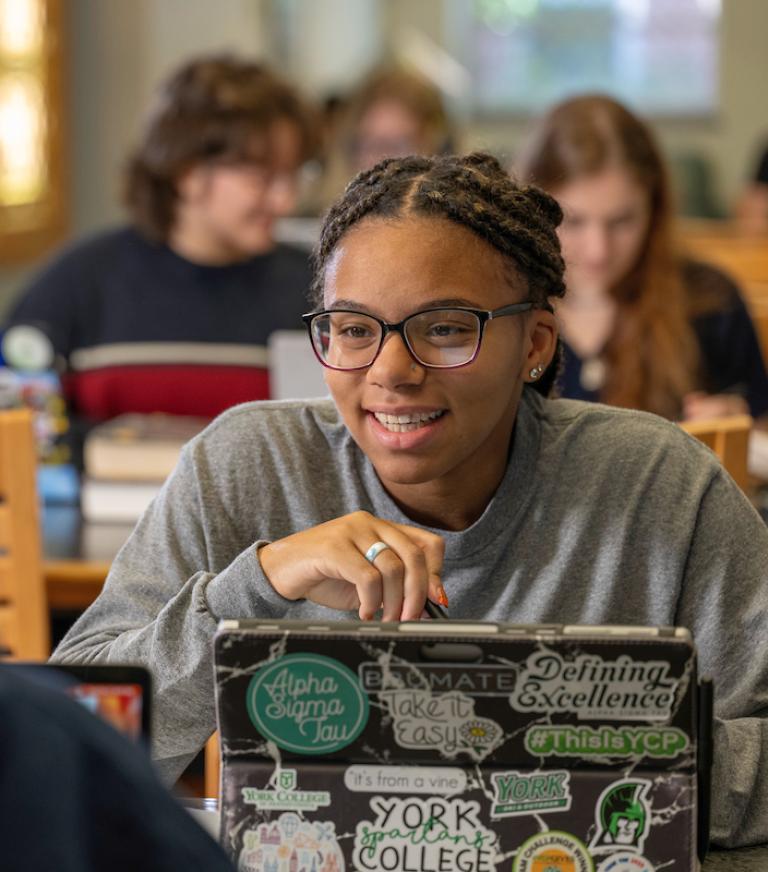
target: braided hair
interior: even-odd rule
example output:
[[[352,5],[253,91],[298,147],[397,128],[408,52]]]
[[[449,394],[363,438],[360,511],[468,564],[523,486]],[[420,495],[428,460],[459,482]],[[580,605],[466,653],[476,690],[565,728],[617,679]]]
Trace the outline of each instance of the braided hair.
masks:
[[[476,152],[465,156],[407,157],[386,159],[356,176],[325,216],[313,258],[314,271],[312,297],[318,306],[322,302],[326,266],[342,238],[354,226],[367,217],[391,218],[418,215],[446,218],[467,228],[492,246],[506,258],[515,277],[523,276],[529,284],[529,297],[536,307],[553,311],[549,299],[562,297],[565,293],[564,266],[556,230],[562,219],[562,211],[554,199],[536,187],[521,185],[512,179],[492,155]],[[545,395],[550,392],[558,373],[560,355],[559,351],[545,373],[532,387]]]

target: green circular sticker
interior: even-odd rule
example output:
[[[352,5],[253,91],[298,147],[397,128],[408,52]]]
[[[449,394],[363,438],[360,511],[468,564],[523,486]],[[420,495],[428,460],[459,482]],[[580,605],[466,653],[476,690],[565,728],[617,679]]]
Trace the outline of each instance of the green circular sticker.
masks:
[[[291,654],[277,659],[259,670],[251,679],[246,696],[247,711],[252,722],[261,733],[282,749],[303,754],[326,754],[340,750],[355,740],[367,723],[369,710],[367,695],[362,690],[357,676],[347,667],[334,659],[314,654]]]

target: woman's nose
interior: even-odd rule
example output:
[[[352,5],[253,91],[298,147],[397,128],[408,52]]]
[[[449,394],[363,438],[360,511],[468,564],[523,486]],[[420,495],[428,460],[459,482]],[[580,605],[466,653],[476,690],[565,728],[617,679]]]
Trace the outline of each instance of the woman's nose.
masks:
[[[369,381],[390,388],[405,385],[413,385],[420,384],[424,376],[424,368],[416,362],[406,345],[402,336],[395,333],[389,333],[385,338],[377,357],[369,368],[367,376]]]
[[[268,187],[267,196],[268,207],[273,214],[281,217],[290,214],[293,210],[296,204],[298,195],[297,184],[297,180],[292,176],[288,176],[285,174],[281,174],[274,177]]]
[[[609,231],[603,225],[597,224],[593,224],[584,235],[582,243],[582,253],[585,261],[589,263],[601,263],[607,258],[610,247]]]

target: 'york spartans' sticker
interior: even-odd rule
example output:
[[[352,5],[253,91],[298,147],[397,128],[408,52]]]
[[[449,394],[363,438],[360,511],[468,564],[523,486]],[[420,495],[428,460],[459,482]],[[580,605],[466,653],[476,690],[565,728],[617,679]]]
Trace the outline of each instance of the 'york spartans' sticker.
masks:
[[[479,803],[458,798],[435,797],[427,799],[375,796],[370,799],[370,806],[375,818],[361,821],[356,826],[353,855],[353,868],[367,872],[386,870],[461,870],[465,872],[495,872],[497,835],[481,823]]]
[[[584,844],[574,836],[565,832],[550,830],[533,836],[522,844],[516,853],[513,865],[513,872],[574,872],[594,872],[594,864]]]
[[[630,852],[642,853],[645,841],[650,828],[650,805],[647,797],[652,783],[646,779],[624,779],[608,785],[599,797],[595,810],[596,833],[589,846],[593,853],[613,853],[618,847]]]
[[[368,698],[361,688],[357,676],[343,664],[331,658],[314,654],[291,654],[279,658],[258,670],[250,682],[246,696],[247,711],[252,722],[261,733],[282,749],[309,755],[332,753],[346,747],[358,737],[367,723],[369,711]]]

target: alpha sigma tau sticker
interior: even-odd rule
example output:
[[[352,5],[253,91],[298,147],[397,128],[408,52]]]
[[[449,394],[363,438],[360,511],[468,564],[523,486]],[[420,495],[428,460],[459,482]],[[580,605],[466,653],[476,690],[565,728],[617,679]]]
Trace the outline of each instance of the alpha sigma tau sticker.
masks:
[[[278,658],[257,671],[252,678],[246,694],[246,704],[249,717],[258,730],[280,748],[302,754],[326,754],[340,750],[355,740],[367,723],[369,710],[367,694],[362,691],[357,676],[343,664],[331,658],[316,654],[292,654]]]

